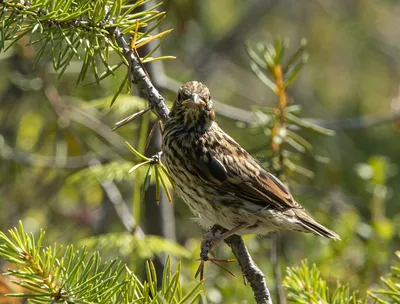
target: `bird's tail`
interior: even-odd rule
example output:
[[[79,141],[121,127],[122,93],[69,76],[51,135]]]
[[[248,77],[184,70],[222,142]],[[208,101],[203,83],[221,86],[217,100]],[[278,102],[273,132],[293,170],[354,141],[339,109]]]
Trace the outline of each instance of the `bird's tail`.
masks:
[[[328,238],[336,240],[341,240],[340,236],[336,233],[329,229],[318,223],[304,212],[302,209],[300,212],[295,212],[298,218],[300,223],[299,224],[304,228],[306,232],[311,232],[322,237]]]

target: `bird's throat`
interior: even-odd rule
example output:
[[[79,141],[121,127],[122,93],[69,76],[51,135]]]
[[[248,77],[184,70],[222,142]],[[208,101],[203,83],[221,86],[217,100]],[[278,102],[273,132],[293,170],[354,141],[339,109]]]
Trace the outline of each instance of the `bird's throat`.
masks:
[[[198,132],[205,132],[211,125],[215,117],[214,113],[214,109],[210,110],[194,109],[190,109],[177,114],[175,118],[179,121],[181,125],[185,127],[186,130],[190,131],[190,130]]]

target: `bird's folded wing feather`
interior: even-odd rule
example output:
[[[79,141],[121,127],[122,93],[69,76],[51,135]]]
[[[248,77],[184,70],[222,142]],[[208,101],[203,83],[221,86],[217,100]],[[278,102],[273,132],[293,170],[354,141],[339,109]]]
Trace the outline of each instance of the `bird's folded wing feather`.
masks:
[[[193,164],[196,168],[199,175],[205,182],[212,183],[216,185],[220,191],[232,194],[236,197],[243,199],[262,206],[285,210],[291,208],[302,208],[293,198],[283,183],[274,176],[261,168],[253,158],[232,139],[228,138],[230,142],[222,142],[213,149],[204,149],[197,153]],[[225,144],[233,148],[230,152],[227,156],[227,149],[221,147]]]

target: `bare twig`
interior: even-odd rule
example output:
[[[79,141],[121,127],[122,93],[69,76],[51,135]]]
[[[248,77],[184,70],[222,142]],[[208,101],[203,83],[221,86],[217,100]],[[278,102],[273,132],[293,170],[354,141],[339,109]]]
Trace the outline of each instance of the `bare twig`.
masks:
[[[89,153],[79,156],[68,157],[64,158],[65,157],[60,158],[56,156],[44,156],[25,152],[9,146],[4,142],[0,142],[0,158],[14,161],[21,164],[38,167],[61,168],[75,169],[88,167],[89,162],[94,159],[102,163],[110,159],[109,157],[105,158],[104,159],[104,155],[110,154],[106,152],[100,153]],[[2,137],[0,133],[0,138]]]
[[[369,115],[358,117],[345,118],[328,120],[309,118],[304,118],[304,120],[320,126],[326,128],[337,131],[344,130],[352,130],[363,129],[382,125],[395,122],[400,120],[400,112],[391,111],[394,113],[383,116],[376,117],[376,116]],[[248,124],[256,123],[255,117],[252,111],[247,110],[223,103],[213,98],[213,101],[217,114],[227,118],[239,121]],[[174,79],[166,76],[161,79],[158,84],[159,88],[173,92],[177,92],[180,85],[180,83]],[[297,127],[296,126],[288,125],[289,130]]]
[[[124,139],[117,134],[112,132],[107,125],[104,124],[91,113],[89,113],[85,110],[79,108],[72,105],[65,103],[62,96],[60,96],[56,88],[52,85],[47,85],[44,89],[45,96],[46,96],[55,113],[62,119],[68,121],[73,121],[78,123],[84,126],[93,131],[100,136],[110,143],[112,147],[122,150],[125,149]]]
[[[122,196],[117,187],[111,180],[99,180],[99,181],[103,188],[106,194],[113,205],[117,214],[125,228],[125,230],[131,232],[134,226],[134,219],[129,209],[124,201]],[[97,167],[98,166],[102,166],[100,162],[96,160],[92,160],[89,164],[91,168]]]
[[[140,226],[135,225],[135,220],[132,214],[124,200],[121,193],[116,185],[113,181],[109,180],[102,180],[98,179],[105,193],[109,199],[113,206],[126,231],[132,232],[134,226],[136,228],[134,232],[137,237],[143,237],[144,233]],[[89,164],[91,168],[102,165],[98,160],[93,159],[95,160],[91,160]]]
[[[148,112],[151,109],[149,108],[145,108],[147,109],[143,109],[138,112],[135,113],[121,120],[116,123],[112,130],[114,131],[119,128],[131,122],[137,118]]]

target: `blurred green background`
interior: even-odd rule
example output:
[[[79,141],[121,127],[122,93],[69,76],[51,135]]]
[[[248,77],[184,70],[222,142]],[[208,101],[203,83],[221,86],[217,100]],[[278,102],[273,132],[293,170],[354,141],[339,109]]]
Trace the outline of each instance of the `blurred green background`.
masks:
[[[396,1],[345,0],[281,1],[255,0],[250,1],[166,0],[162,7],[168,15],[160,30],[173,28],[161,48],[162,55],[174,55],[178,59],[163,62],[164,73],[154,70],[154,80],[165,97],[172,101],[178,85],[190,80],[199,80],[207,85],[217,103],[217,120],[221,127],[262,162],[268,154],[268,137],[250,124],[253,116],[236,108],[250,111],[254,105],[275,106],[276,96],[252,74],[243,43],[272,42],[276,36],[288,37],[293,52],[306,38],[309,60],[288,93],[291,102],[303,106],[302,116],[337,132],[335,137],[324,137],[306,133],[300,133],[311,142],[315,153],[331,159],[328,164],[319,164],[311,157],[302,158],[302,164],[316,175],[311,179],[295,173],[290,175],[290,187],[296,199],[321,223],[338,233],[342,242],[331,242],[312,235],[289,233],[280,233],[279,260],[283,274],[286,266],[298,266],[303,259],[318,266],[324,278],[333,286],[339,280],[362,293],[379,283],[379,277],[387,272],[399,246],[400,206],[399,202],[400,112],[399,78],[400,74],[400,3]],[[111,128],[115,122],[146,106],[139,97],[121,96],[111,109],[109,104],[123,77],[123,73],[105,80],[99,85],[75,86],[81,63],[77,60],[68,69],[60,80],[45,57],[33,69],[34,48],[26,46],[27,40],[22,39],[11,50],[0,54],[0,226],[3,232],[14,226],[21,218],[27,231],[47,230],[47,243],[85,244],[110,258],[118,255],[140,274],[144,267],[144,260],[157,254],[161,262],[167,253],[183,261],[183,275],[188,286],[193,285],[202,231],[191,218],[191,213],[181,200],[174,199],[172,216],[169,212],[168,201],[163,200],[159,208],[151,198],[143,199],[140,193],[145,169],[131,175],[127,173],[135,160],[124,144],[124,139],[143,152],[147,133],[155,116],[146,116],[112,133]],[[228,266],[237,276],[233,277],[208,263],[206,269],[205,297],[211,303],[251,303],[253,297],[249,286],[244,286],[238,265],[234,264]],[[245,241],[255,261],[267,276],[267,283],[275,297],[275,283],[270,260],[271,241],[269,237],[246,236]],[[162,234],[182,245],[174,246],[159,239],[143,239],[142,234],[153,234],[159,220],[149,216],[149,210],[159,210],[166,223]],[[116,201],[131,210],[137,228],[134,234],[120,234],[125,230]],[[216,250],[218,258],[232,258],[229,248],[221,243]],[[224,108],[221,104],[231,105],[235,108]]]

